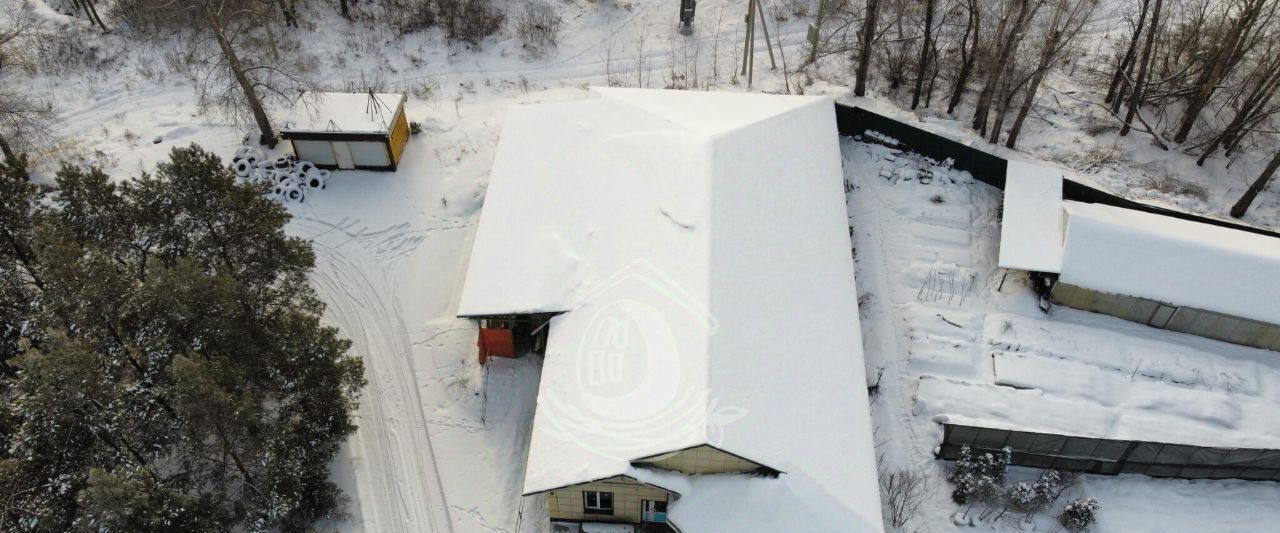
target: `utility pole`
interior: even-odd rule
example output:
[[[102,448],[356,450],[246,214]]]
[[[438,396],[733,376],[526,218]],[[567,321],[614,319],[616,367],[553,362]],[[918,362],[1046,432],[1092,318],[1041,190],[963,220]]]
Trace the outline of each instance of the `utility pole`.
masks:
[[[764,33],[771,64],[771,70],[777,67],[767,28],[767,21],[763,16],[759,0],[748,0],[748,13],[745,19],[747,26],[744,48],[742,70],[740,74],[748,76],[748,88],[752,86],[754,67],[754,58],[755,22],[759,16],[760,26]]]
[[[815,21],[810,25],[807,36],[810,44],[810,51],[808,59],[805,64],[810,65],[816,62],[821,36],[821,28],[823,24],[827,8],[827,0],[819,0]]]
[[[696,7],[696,0],[681,0],[680,17],[681,25],[678,32],[683,35],[691,35],[693,31],[692,23],[694,19]]]

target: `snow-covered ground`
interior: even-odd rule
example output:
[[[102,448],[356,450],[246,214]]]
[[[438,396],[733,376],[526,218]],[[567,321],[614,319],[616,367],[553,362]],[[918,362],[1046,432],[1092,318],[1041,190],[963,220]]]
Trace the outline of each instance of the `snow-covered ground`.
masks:
[[[308,13],[302,29],[292,30],[315,66],[310,75],[330,90],[373,79],[385,90],[407,91],[409,120],[423,123],[397,173],[342,172],[302,204],[291,204],[290,233],[313,240],[317,256],[314,284],[329,307],[326,319],[354,341],[354,351],[365,359],[369,381],[359,412],[360,428],[334,464],[334,475],[352,499],[341,531],[425,531],[488,532],[545,529],[545,509],[536,498],[522,504],[519,492],[540,365],[536,358],[493,361],[485,371],[476,363],[473,324],[453,317],[504,111],[514,104],[584,98],[588,84],[659,87],[688,84],[728,91],[748,90],[735,73],[741,60],[743,1],[701,0],[694,37],[675,34],[676,2],[668,0],[572,0],[554,3],[566,20],[559,47],[535,59],[507,31],[477,47],[448,44],[438,31],[400,35],[392,29],[345,22],[329,9]],[[1080,405],[1126,405],[1120,394],[1130,385],[1198,394],[1217,402],[1271,405],[1280,394],[1276,364],[1256,353],[1171,337],[1101,317],[1057,311],[1049,320],[1041,317],[1021,277],[1010,276],[999,291],[995,263],[999,193],[965,178],[889,182],[865,149],[845,144],[867,359],[868,379],[880,385],[872,407],[885,462],[926,471],[934,484],[923,515],[909,527],[925,532],[948,530],[955,510],[932,452],[942,433],[935,423],[917,413],[916,392],[922,375],[995,387],[997,379],[1040,388]],[[197,109],[191,79],[164,66],[168,42],[139,43],[77,29],[108,63],[21,79],[29,90],[50,96],[61,119],[52,148],[33,154],[45,178],[64,158],[99,165],[120,179],[152,168],[175,146],[194,142],[228,157],[252,128]],[[1260,154],[1246,155],[1229,169],[1215,159],[1201,169],[1190,156],[1157,151],[1143,137],[1083,134],[1095,111],[1075,99],[1089,96],[1072,72],[1053,75],[1024,133],[1020,155],[984,144],[965,126],[967,115],[905,111],[898,96],[876,92],[862,100],[847,97],[848,63],[835,57],[820,68],[805,94],[829,94],[1007,156],[1052,160],[1087,171],[1082,180],[1125,194],[1220,217],[1261,166]],[[1250,531],[1280,521],[1276,484],[1089,476],[1078,489],[1103,502],[1100,531]],[[1007,319],[1017,334],[1048,328],[1004,357],[1051,359],[1064,369],[1063,381],[1016,375],[993,357],[991,329]],[[1073,69],[1098,64],[1115,34],[1117,1],[1109,1]],[[778,61],[796,66],[808,18],[792,17],[771,30],[784,44]],[[798,82],[770,69],[762,35],[757,43],[754,91],[782,92]],[[1280,226],[1280,194],[1262,194],[1246,221]],[[1160,192],[1147,185],[1166,176],[1205,188],[1204,196]],[[83,21],[66,19],[34,0],[50,31]],[[1220,410],[1197,419],[1208,427],[1224,427]],[[1120,159],[1094,166],[1097,151],[1115,151]],[[23,0],[0,0],[0,9],[19,9]],[[1100,376],[1097,391],[1073,386]]]

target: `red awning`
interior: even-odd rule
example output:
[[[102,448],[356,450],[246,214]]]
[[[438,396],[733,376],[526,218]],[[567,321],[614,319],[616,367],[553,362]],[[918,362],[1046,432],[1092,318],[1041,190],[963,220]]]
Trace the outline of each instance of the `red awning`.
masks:
[[[511,329],[495,328],[480,328],[478,337],[479,355],[479,362],[484,365],[489,357],[516,357],[512,333]]]

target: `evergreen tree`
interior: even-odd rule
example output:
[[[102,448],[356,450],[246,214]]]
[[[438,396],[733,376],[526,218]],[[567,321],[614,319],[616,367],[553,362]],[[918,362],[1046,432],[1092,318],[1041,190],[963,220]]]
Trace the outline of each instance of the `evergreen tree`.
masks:
[[[0,389],[9,400],[0,420],[6,446],[0,450],[0,495],[8,503],[0,519],[0,529],[23,531],[298,531],[341,512],[341,493],[328,479],[328,466],[344,437],[356,429],[352,416],[363,380],[362,364],[347,354],[350,343],[318,321],[323,307],[306,281],[314,260],[309,243],[283,234],[288,212],[264,195],[266,187],[239,183],[217,157],[194,146],[175,150],[154,174],[117,184],[99,170],[63,167],[52,191],[31,184],[15,172],[0,168],[0,314],[5,320],[0,339]]]

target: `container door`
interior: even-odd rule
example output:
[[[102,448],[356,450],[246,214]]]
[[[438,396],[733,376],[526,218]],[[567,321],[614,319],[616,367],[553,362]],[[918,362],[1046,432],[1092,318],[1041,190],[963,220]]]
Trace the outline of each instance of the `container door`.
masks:
[[[354,169],[354,162],[353,157],[349,143],[336,141],[332,143],[337,163],[338,169]]]
[[[642,500],[642,520],[646,522],[667,522],[667,501]]]
[[[1176,312],[1178,307],[1168,306],[1170,305],[1160,304],[1149,319],[1148,324],[1153,327],[1162,328],[1166,327],[1169,322]]]
[[[295,151],[295,155],[301,160],[309,161],[317,165],[332,166],[337,164],[334,151],[331,143],[327,141],[305,140],[292,140]]]
[[[379,142],[371,142],[363,141],[348,143],[353,158],[354,164],[363,167],[389,167],[391,164],[386,144]]]

